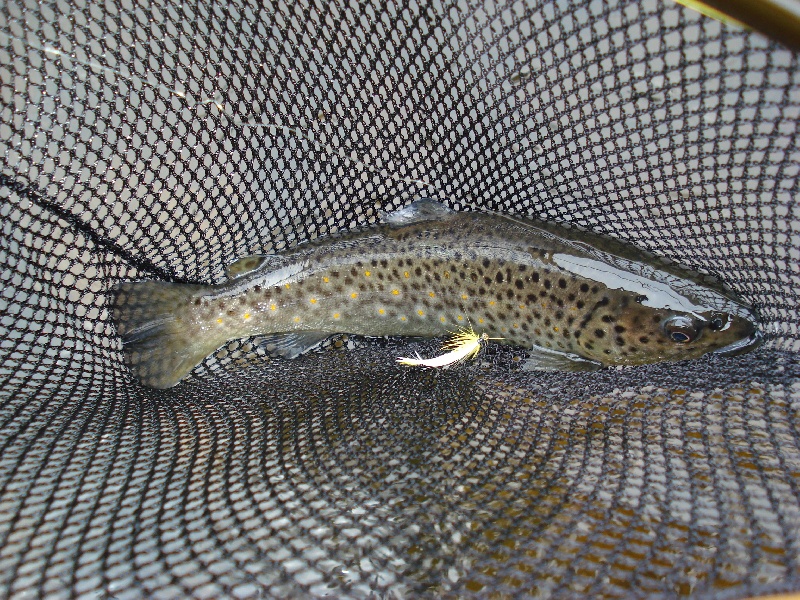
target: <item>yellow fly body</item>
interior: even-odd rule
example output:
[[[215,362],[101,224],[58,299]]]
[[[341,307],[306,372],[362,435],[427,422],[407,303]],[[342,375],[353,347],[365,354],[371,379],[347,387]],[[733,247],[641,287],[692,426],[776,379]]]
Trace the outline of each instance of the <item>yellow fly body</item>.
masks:
[[[475,357],[481,349],[481,344],[491,338],[486,333],[476,334],[471,326],[452,333],[451,338],[443,344],[442,348],[449,351],[444,354],[428,359],[423,359],[418,355],[414,358],[400,357],[396,360],[400,364],[410,366],[420,366],[434,368],[443,368]]]

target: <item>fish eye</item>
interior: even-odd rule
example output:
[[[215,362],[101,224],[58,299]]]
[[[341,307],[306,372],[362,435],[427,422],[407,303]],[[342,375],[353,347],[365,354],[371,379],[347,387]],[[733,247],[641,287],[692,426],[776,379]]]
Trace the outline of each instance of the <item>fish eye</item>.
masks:
[[[676,316],[668,319],[664,322],[663,327],[664,331],[672,341],[682,344],[689,343],[697,339],[699,333],[692,320],[683,316]]]

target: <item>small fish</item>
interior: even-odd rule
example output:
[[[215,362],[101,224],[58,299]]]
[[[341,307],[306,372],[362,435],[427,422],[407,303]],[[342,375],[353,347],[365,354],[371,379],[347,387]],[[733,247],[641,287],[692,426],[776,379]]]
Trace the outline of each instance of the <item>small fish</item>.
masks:
[[[432,200],[420,200],[383,218],[383,223],[373,228],[303,244],[283,254],[241,258],[228,272],[235,277],[219,285],[191,285],[152,281],[122,283],[117,290],[112,313],[130,368],[144,385],[164,389],[175,385],[212,352],[232,339],[264,335],[267,348],[281,357],[294,358],[336,333],[376,336],[442,336],[469,323],[488,336],[529,350],[526,368],[570,371],[696,358],[710,352],[733,354],[749,351],[760,343],[756,316],[750,308],[723,287],[616,240],[550,223],[481,212],[455,212]]]

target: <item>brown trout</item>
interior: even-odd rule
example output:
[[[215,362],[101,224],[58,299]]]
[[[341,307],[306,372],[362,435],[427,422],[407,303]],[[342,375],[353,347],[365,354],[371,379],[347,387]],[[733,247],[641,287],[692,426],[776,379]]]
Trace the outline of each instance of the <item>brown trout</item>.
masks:
[[[695,358],[710,352],[737,354],[753,349],[760,341],[755,313],[723,287],[625,244],[597,235],[553,224],[486,213],[453,211],[431,200],[421,200],[385,217],[378,227],[304,244],[282,254],[242,259],[231,268],[240,274],[221,285],[191,285],[152,281],[124,283],[118,288],[112,313],[131,369],[144,385],[159,388],[173,387],[206,357],[229,340],[264,334],[276,354],[294,358],[337,332],[374,336],[441,336],[470,324],[477,332],[529,350],[526,368],[553,370],[587,370],[612,365],[631,365]]]

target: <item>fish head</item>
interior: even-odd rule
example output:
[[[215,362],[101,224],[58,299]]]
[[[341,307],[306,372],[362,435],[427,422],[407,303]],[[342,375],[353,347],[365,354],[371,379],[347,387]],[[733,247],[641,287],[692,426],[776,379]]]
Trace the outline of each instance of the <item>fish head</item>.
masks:
[[[677,361],[697,358],[711,352],[729,356],[746,353],[760,345],[763,338],[757,327],[758,320],[754,312],[742,305],[735,305],[729,313],[724,310],[709,310],[686,312],[665,308],[655,309],[641,304],[633,303],[606,314],[606,319],[602,324],[588,325],[589,335],[595,335],[589,357],[606,364],[633,365],[665,361]]]

